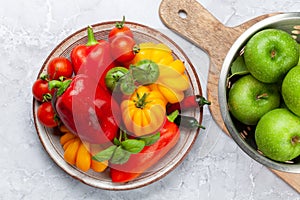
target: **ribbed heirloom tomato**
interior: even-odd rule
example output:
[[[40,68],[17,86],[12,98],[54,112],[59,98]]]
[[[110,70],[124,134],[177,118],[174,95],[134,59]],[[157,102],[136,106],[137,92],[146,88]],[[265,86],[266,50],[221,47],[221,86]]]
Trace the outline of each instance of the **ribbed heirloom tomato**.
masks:
[[[133,133],[137,136],[140,136],[149,134],[154,133],[160,129],[163,125],[165,121],[165,115],[166,111],[165,107],[166,105],[163,99],[161,99],[161,95],[156,91],[151,91],[150,87],[143,86],[139,86],[136,90],[130,97],[129,99],[125,100],[121,103],[122,116],[125,127],[126,126],[127,130]]]

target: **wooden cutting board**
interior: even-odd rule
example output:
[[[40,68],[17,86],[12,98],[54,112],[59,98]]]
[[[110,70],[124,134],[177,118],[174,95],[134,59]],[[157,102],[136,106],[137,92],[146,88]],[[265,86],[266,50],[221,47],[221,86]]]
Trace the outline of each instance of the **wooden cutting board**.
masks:
[[[278,14],[276,13],[260,16],[235,27],[227,27],[220,22],[208,11],[199,3],[195,0],[162,0],[159,10],[159,14],[162,21],[166,26],[178,34],[185,38],[205,51],[206,51],[210,58],[210,62],[207,87],[207,99],[212,102],[212,106],[210,106],[210,111],[214,120],[225,133],[229,135],[222,119],[218,99],[218,82],[221,69],[224,60],[231,46],[240,35],[252,25],[270,16]],[[285,173],[275,170],[270,170],[273,172],[300,193],[300,174]]]

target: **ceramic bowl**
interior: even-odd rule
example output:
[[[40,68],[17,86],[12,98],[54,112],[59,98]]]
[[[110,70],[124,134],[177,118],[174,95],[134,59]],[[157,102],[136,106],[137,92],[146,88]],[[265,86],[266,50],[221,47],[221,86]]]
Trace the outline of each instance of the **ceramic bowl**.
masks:
[[[133,181],[124,184],[112,183],[108,170],[102,173],[96,173],[91,170],[87,172],[81,171],[75,167],[66,163],[63,157],[64,152],[62,147],[59,142],[60,137],[56,130],[47,128],[40,124],[37,118],[37,109],[39,105],[38,101],[33,100],[33,116],[36,130],[42,144],[49,155],[58,166],[72,177],[88,185],[99,188],[109,190],[125,190],[137,188],[150,184],[160,179],[166,175],[182,162],[194,143],[200,130],[199,129],[191,131],[186,130],[182,130],[180,138],[175,147],[152,168]],[[186,68],[186,73],[190,80],[191,86],[187,93],[188,94],[198,94],[202,95],[202,90],[199,78],[194,67],[182,49],[169,38],[160,32],[152,28],[136,23],[130,22],[126,22],[126,25],[130,27],[134,34],[134,37],[137,43],[146,42],[163,43],[171,48],[174,58],[184,61]],[[51,59],[58,56],[62,56],[69,57],[72,48],[79,44],[85,44],[87,40],[87,35],[86,28],[83,28],[63,40],[50,54],[45,61],[37,76],[46,71],[46,67]],[[115,22],[106,22],[92,25],[96,39],[107,39],[108,32],[115,26]],[[203,109],[196,109],[188,112],[189,115],[195,117],[201,124],[203,115]]]

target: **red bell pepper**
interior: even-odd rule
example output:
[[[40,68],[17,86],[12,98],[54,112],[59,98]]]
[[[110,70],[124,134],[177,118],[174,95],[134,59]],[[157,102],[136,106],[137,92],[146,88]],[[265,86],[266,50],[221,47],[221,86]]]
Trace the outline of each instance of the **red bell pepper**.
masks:
[[[97,84],[97,82],[82,73],[73,77],[72,80],[66,80],[62,82],[58,81],[50,81],[49,83],[51,88],[54,87],[59,88],[57,89],[58,97],[54,101],[55,108],[58,115],[61,120],[66,127],[83,140],[92,143],[102,144],[111,141],[115,138],[119,128],[118,127],[120,119],[118,117],[120,110],[119,106],[116,102],[106,90]]]
[[[110,52],[110,47],[109,43],[105,40],[96,40],[94,34],[93,30],[90,25],[87,29],[87,34],[88,40],[86,44],[82,45],[78,45],[73,48],[70,55],[73,65],[75,74],[85,74],[92,78],[93,78],[97,81],[100,81],[100,85],[105,86],[105,76],[107,71],[115,66],[112,58]]]
[[[179,139],[180,133],[178,126],[174,123],[170,121],[166,120],[164,125],[160,131],[160,136],[159,140],[155,143],[149,146],[145,146],[141,152],[136,154],[132,154],[127,162],[123,164],[110,164],[110,175],[113,182],[118,182],[122,183],[132,181],[154,165],[173,148]]]

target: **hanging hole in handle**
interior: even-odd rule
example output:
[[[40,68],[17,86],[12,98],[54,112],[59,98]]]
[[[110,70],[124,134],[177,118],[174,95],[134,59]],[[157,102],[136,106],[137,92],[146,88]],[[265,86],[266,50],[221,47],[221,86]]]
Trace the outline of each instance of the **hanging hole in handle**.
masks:
[[[186,19],[187,17],[187,12],[185,10],[181,9],[178,11],[178,13],[179,17],[183,19]]]

